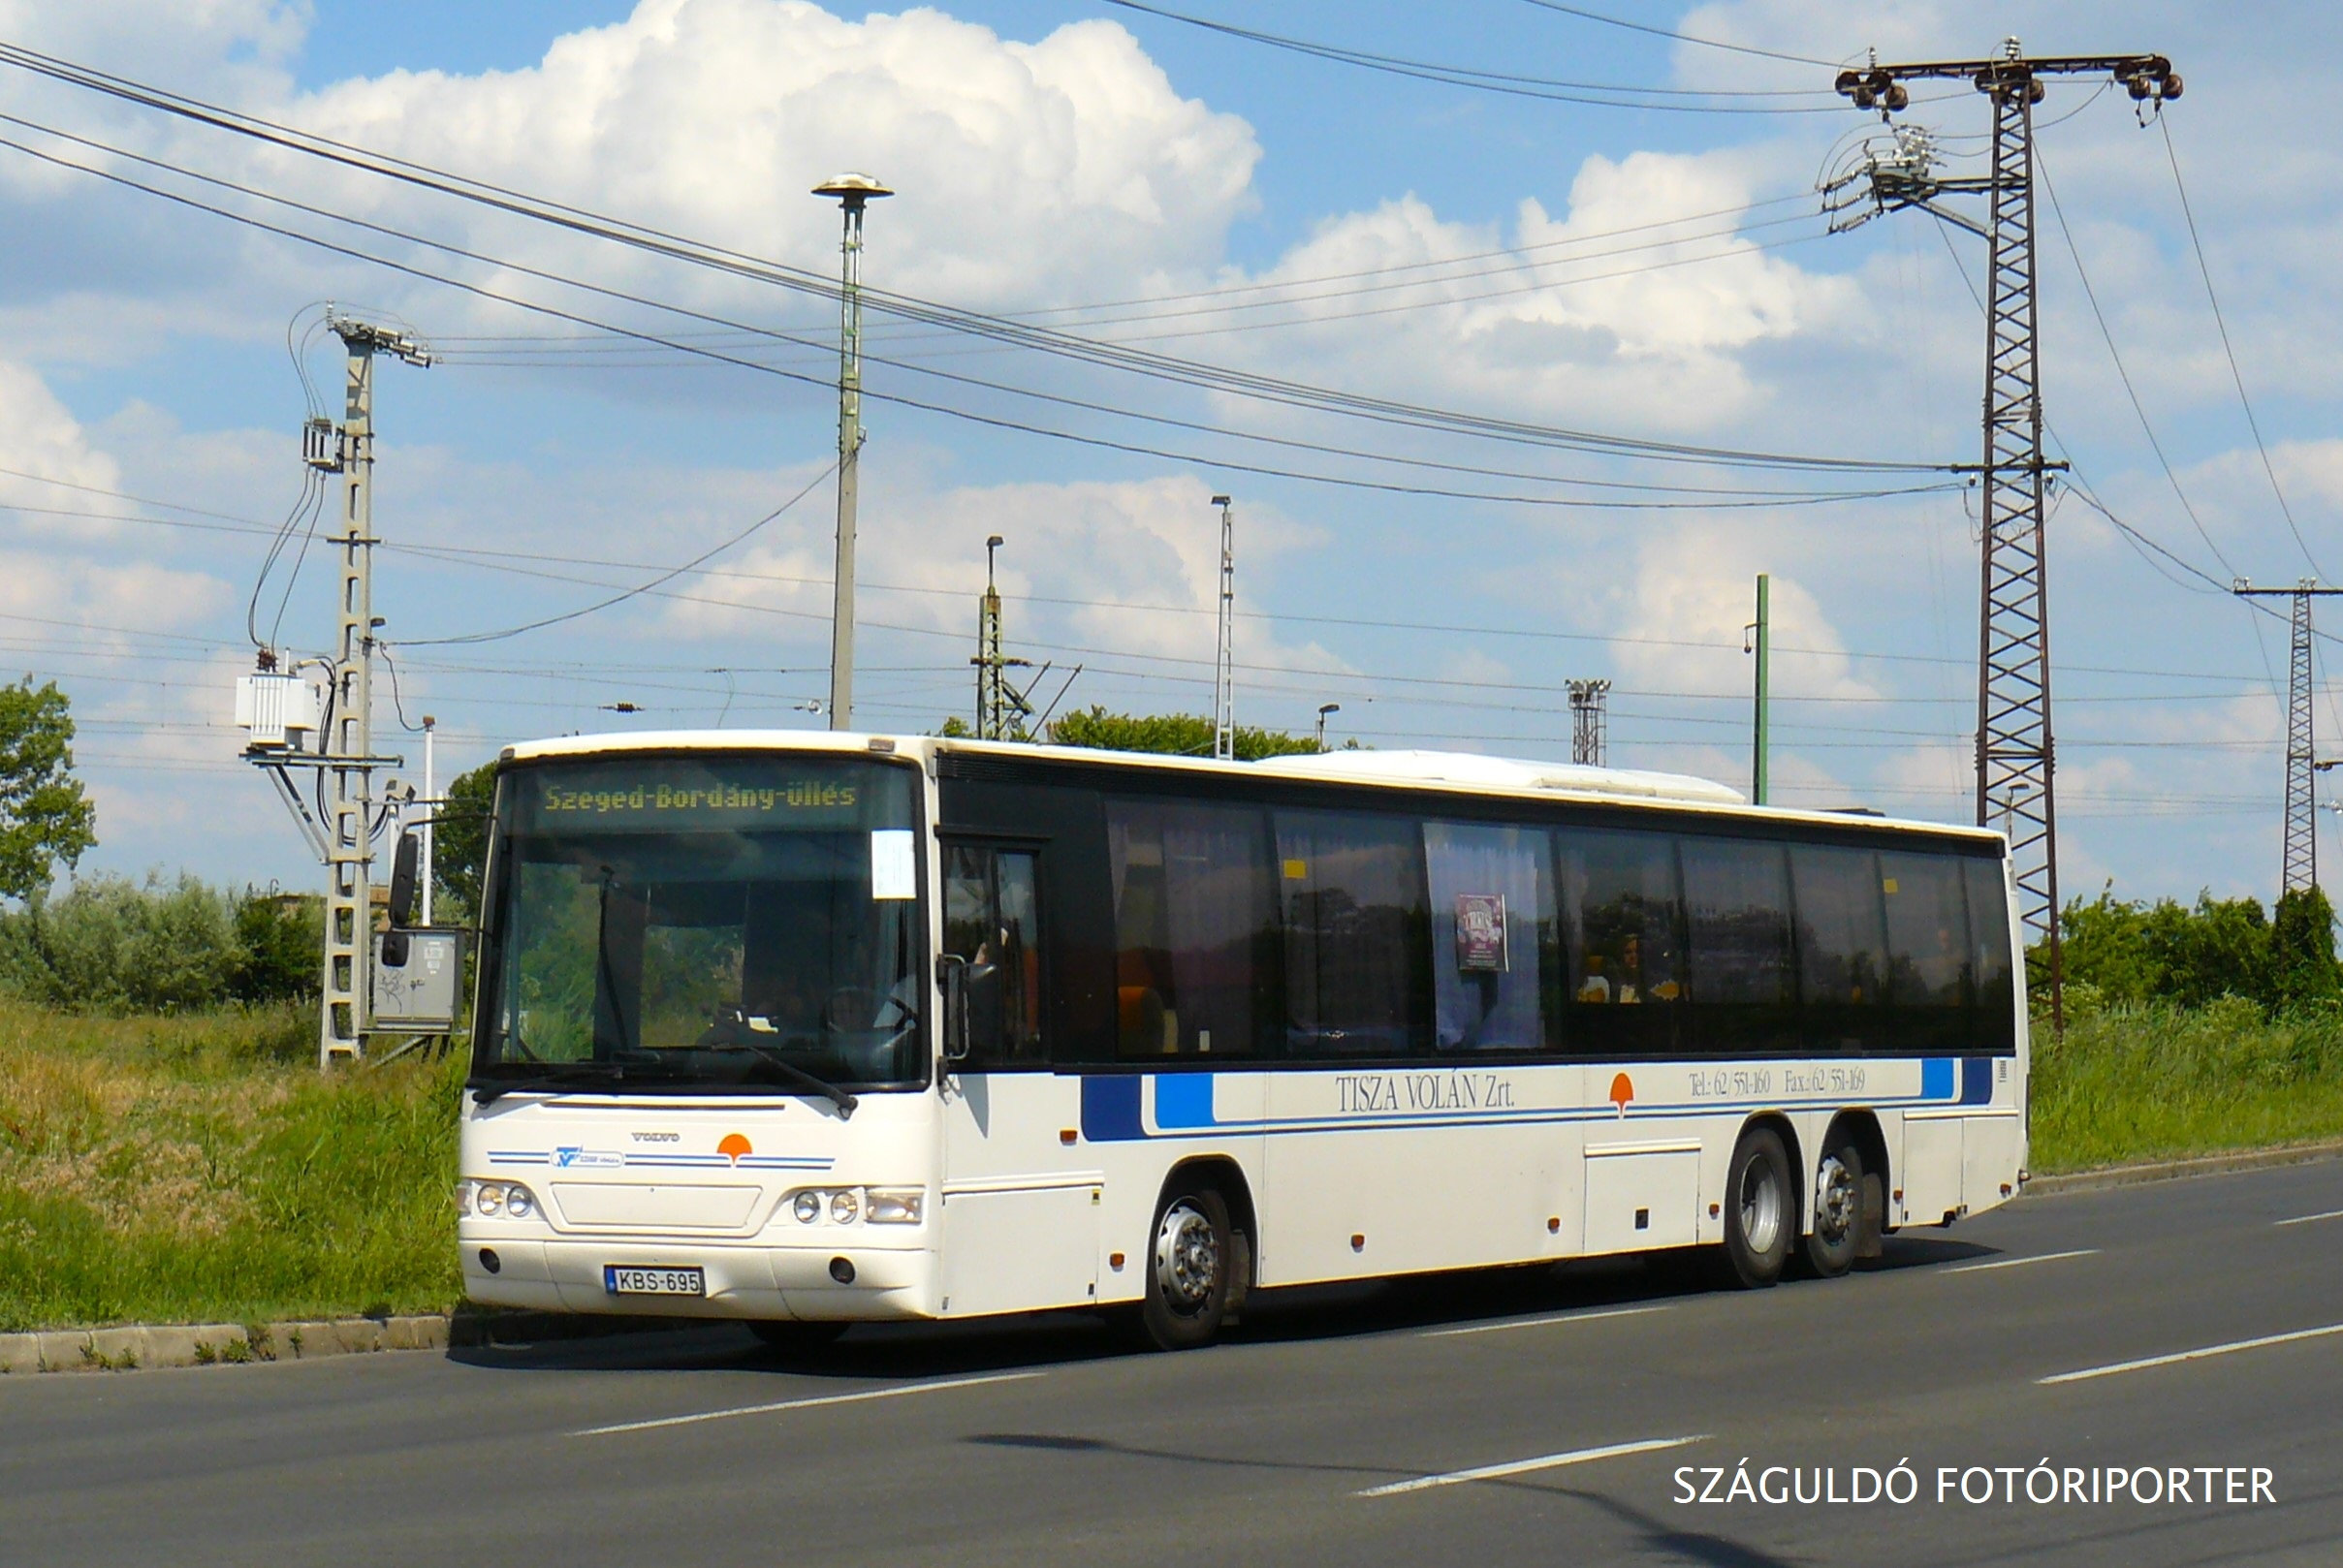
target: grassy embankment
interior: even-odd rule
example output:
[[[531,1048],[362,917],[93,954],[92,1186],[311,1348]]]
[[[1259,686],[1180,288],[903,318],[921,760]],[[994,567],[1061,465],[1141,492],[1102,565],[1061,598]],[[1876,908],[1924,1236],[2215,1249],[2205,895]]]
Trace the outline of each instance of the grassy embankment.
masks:
[[[458,1299],[450,1204],[459,1063],[411,1061],[319,1079],[307,1007],[132,1019],[74,1018],[0,1001],[0,1331],[137,1321],[258,1323],[275,1318],[446,1309]],[[2061,1042],[2038,1032],[2033,1122],[2037,1172],[2343,1136],[2343,1012],[2268,1022],[2252,1003],[2223,1003],[2205,1009],[2107,1012],[2076,1019]]]
[[[453,1121],[461,1069],[452,1062],[404,1061],[323,1080],[314,1070],[314,1012],[309,1006],[130,1019],[67,1017],[0,1001],[0,1331],[127,1322],[255,1322],[357,1313],[445,1310],[459,1296],[452,1239]]]

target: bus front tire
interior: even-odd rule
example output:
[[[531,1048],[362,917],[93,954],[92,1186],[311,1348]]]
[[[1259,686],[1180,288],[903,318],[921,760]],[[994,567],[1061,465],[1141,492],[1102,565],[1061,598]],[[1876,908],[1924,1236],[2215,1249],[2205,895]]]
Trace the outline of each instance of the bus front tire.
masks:
[[[1747,1129],[1736,1145],[1728,1168],[1724,1209],[1725,1237],[1722,1250],[1726,1282],[1737,1288],[1758,1289],[1772,1286],[1780,1278],[1797,1229],[1790,1165],[1779,1135],[1767,1127]]]
[[[1818,1169],[1810,1232],[1805,1239],[1806,1261],[1817,1275],[1832,1279],[1848,1272],[1856,1258],[1864,1238],[1866,1176],[1859,1149],[1850,1141],[1825,1150]]]
[[[1232,1255],[1231,1229],[1225,1202],[1212,1186],[1174,1186],[1160,1206],[1150,1237],[1146,1293],[1141,1305],[1140,1323],[1146,1341],[1158,1350],[1175,1351],[1202,1347],[1217,1337],[1226,1311]]]

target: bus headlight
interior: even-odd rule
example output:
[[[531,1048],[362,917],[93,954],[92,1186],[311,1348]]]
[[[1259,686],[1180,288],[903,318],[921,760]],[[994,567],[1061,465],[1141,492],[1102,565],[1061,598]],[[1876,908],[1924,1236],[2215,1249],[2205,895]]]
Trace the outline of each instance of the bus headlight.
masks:
[[[477,1185],[474,1200],[474,1211],[482,1217],[495,1217],[501,1212],[503,1205],[503,1189],[501,1185],[493,1182],[484,1182]]]
[[[916,1225],[922,1222],[924,1188],[873,1188],[868,1190],[867,1219],[869,1223]]]
[[[526,1187],[519,1184],[511,1184],[505,1190],[505,1211],[508,1218],[519,1220],[529,1218],[534,1210],[533,1196]]]
[[[802,1224],[811,1225],[819,1220],[822,1209],[822,1196],[818,1191],[805,1190],[796,1194],[792,1206],[794,1216]]]
[[[458,1180],[454,1187],[454,1201],[457,1211],[459,1215],[470,1215],[473,1211],[473,1183],[468,1180]]]
[[[839,1191],[832,1195],[829,1207],[832,1220],[837,1224],[847,1225],[854,1223],[860,1207],[853,1191]]]
[[[533,1216],[537,1207],[533,1192],[520,1183],[466,1179],[459,1182],[456,1188],[456,1205],[459,1215],[524,1220]]]

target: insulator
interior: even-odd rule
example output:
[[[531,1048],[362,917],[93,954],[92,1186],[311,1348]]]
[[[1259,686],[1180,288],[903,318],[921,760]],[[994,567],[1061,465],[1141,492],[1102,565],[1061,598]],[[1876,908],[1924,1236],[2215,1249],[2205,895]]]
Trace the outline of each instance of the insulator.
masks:
[[[1872,90],[1867,86],[1858,85],[1852,91],[1851,96],[1853,106],[1861,110],[1868,110],[1874,107],[1875,100]]]
[[[2182,95],[2183,89],[2182,78],[2176,73],[2168,73],[2161,80],[2159,97],[2165,101],[2176,100]]]
[[[1834,88],[1841,95],[1851,95],[1861,79],[1861,74],[1851,69],[1840,72],[1835,79]]]
[[[1883,94],[1888,90],[1894,79],[1891,74],[1884,69],[1874,69],[1867,77],[1867,82],[1874,92]]]
[[[2039,78],[2032,78],[2027,83],[2027,101],[2029,105],[2040,105],[2046,96],[2046,88]]]
[[[2128,79],[2126,84],[2130,97],[2136,101],[2145,100],[2149,96],[2152,89],[2150,81],[2145,78],[2137,76]]]
[[[1885,109],[1892,110],[1901,110],[1909,106],[1909,92],[1900,82],[1889,85],[1884,100]]]

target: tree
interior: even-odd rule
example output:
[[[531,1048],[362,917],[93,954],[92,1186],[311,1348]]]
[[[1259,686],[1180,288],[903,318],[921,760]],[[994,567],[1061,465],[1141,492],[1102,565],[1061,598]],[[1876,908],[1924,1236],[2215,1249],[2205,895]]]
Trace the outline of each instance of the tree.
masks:
[[[2333,998],[2343,990],[2343,966],[2339,966],[2335,950],[2333,910],[2324,891],[2314,886],[2282,894],[2271,925],[2275,998],[2283,1006]]]
[[[82,784],[72,776],[74,726],[67,695],[51,680],[36,689],[29,673],[21,682],[0,687],[0,895],[30,900],[49,887],[58,863],[70,869],[96,841],[94,807],[85,796]]]
[[[1097,706],[1070,712],[1051,724],[1048,737],[1054,743],[1080,747],[1198,757],[1212,756],[1215,737],[1214,720],[1203,716],[1185,714],[1156,715],[1114,714]],[[1250,761],[1276,756],[1316,753],[1315,739],[1262,728],[1238,726],[1232,736],[1235,758]]]
[[[435,812],[433,879],[436,898],[447,906],[449,916],[464,924],[478,921],[494,790],[495,764],[490,763],[458,776],[447,788],[444,804]]]

